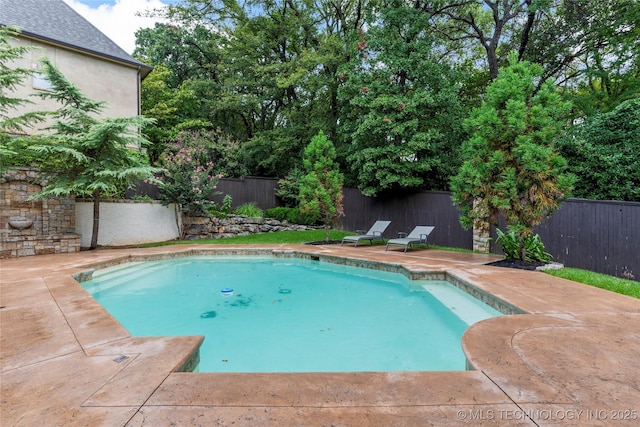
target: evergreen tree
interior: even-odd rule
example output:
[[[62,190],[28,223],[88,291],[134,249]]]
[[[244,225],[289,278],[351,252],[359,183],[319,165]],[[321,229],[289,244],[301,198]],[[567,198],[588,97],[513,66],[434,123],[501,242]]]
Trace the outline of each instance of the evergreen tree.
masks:
[[[526,62],[517,62],[516,55],[511,55],[509,66],[502,70],[487,90],[486,97],[482,105],[473,111],[466,123],[473,135],[463,145],[465,160],[459,172],[452,180],[453,198],[461,210],[461,224],[468,227],[478,220],[497,224],[499,215],[503,215],[510,230],[519,237],[520,260],[526,260],[525,240],[532,235],[533,227],[559,207],[560,200],[567,197],[572,188],[574,177],[566,172],[567,163],[555,150],[554,143],[561,132],[570,104],[561,100],[552,82],[546,81],[535,92],[536,82],[542,72],[542,67]]]
[[[25,78],[31,77],[31,70],[19,67],[11,67],[11,62],[22,58],[31,48],[24,46],[14,46],[8,42],[20,33],[15,27],[0,26],[0,157],[4,159],[0,167],[5,166],[14,162],[11,158],[17,157],[20,150],[20,141],[13,138],[12,135],[23,133],[24,129],[30,127],[35,123],[43,120],[43,114],[34,112],[18,115],[13,114],[14,109],[32,102],[28,100],[11,96],[11,92],[15,90]]]
[[[129,186],[141,179],[152,178],[160,169],[151,167],[135,152],[131,148],[140,147],[149,143],[141,133],[141,129],[153,121],[141,116],[126,118],[113,118],[97,119],[93,114],[101,111],[104,104],[85,97],[79,89],[67,80],[64,76],[48,59],[43,59],[45,73],[53,88],[52,92],[42,92],[41,97],[55,99],[62,106],[53,114],[54,122],[50,129],[53,133],[41,137],[45,142],[29,147],[40,154],[34,165],[39,168],[42,178],[48,182],[43,189],[31,198],[39,198],[72,195],[93,198],[93,227],[91,243],[91,249],[97,248],[100,198],[104,195],[114,195],[125,186]]]
[[[329,229],[343,213],[342,198],[343,176],[338,169],[338,165],[335,161],[336,153],[333,143],[320,131],[311,141],[304,151],[303,162],[306,174],[301,180],[300,189],[300,209],[302,213],[317,216],[325,226],[326,240],[329,241]]]

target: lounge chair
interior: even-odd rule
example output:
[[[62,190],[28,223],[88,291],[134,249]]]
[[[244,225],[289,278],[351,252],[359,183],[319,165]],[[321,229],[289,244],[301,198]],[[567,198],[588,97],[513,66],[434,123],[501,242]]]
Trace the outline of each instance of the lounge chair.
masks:
[[[342,245],[346,242],[354,242],[357,248],[359,241],[364,240],[369,240],[372,246],[374,240],[384,240],[382,235],[391,222],[392,221],[377,220],[373,225],[366,233],[361,235],[347,236],[343,237],[341,244]]]
[[[386,251],[390,245],[404,246],[404,250],[405,254],[411,244],[426,244],[428,237],[435,227],[433,226],[417,226],[405,237],[401,238],[397,238],[388,240],[386,245],[385,250]]]

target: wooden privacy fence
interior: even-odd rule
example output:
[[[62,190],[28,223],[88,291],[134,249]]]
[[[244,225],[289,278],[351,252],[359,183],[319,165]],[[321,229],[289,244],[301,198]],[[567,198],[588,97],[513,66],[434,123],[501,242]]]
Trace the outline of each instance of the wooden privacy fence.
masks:
[[[621,277],[640,279],[640,203],[569,199],[563,203],[560,209],[536,228],[546,246],[547,251],[553,255],[555,261],[563,263],[567,267],[579,268]],[[452,203],[450,193],[424,191],[412,194],[401,194],[385,198],[367,197],[355,188],[345,188],[343,202],[345,215],[338,226],[346,230],[368,229],[377,219],[392,221],[384,237],[396,237],[397,232],[407,232],[417,225],[435,225],[435,229],[429,238],[429,243],[442,246],[473,249],[472,230],[465,230],[459,225],[457,208]],[[220,203],[225,193],[232,197],[234,207],[245,203],[254,202],[263,210],[281,205],[275,195],[277,179],[247,177],[243,179],[221,179],[217,189],[224,194],[211,197]],[[154,195],[153,190],[139,187],[137,193]],[[499,249],[492,240],[491,252],[500,253]],[[495,228],[491,235],[495,239]]]
[[[640,202],[599,201],[580,199],[570,199],[565,201],[553,215],[536,228],[546,246],[548,252],[554,256],[554,260],[562,263],[566,266],[585,269],[620,277],[632,278],[640,282]]]

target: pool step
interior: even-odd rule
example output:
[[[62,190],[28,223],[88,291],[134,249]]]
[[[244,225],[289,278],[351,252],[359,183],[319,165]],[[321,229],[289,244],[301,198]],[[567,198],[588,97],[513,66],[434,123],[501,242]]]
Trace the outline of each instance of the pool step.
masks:
[[[98,274],[94,274],[93,280],[88,282],[84,282],[83,285],[89,292],[94,293],[101,291],[126,283],[133,281],[150,273],[165,267],[161,262],[145,262],[147,263],[135,263],[127,264],[126,266],[107,271],[102,272]]]
[[[464,322],[469,325],[488,318],[500,315],[502,314],[486,304],[481,303],[475,298],[453,285],[445,283],[426,283],[421,286],[430,293]]]

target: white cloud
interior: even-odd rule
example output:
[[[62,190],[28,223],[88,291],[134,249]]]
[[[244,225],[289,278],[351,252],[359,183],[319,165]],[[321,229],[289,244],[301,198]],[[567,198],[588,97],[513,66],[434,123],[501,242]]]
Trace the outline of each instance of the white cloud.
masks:
[[[135,47],[135,32],[141,28],[152,28],[156,22],[162,21],[157,18],[148,18],[137,16],[137,12],[142,12],[146,10],[158,9],[167,5],[160,0],[115,0],[115,4],[101,4],[93,8],[84,4],[78,0],[63,0],[70,6],[128,53],[131,54]],[[90,3],[100,3],[96,1]]]

